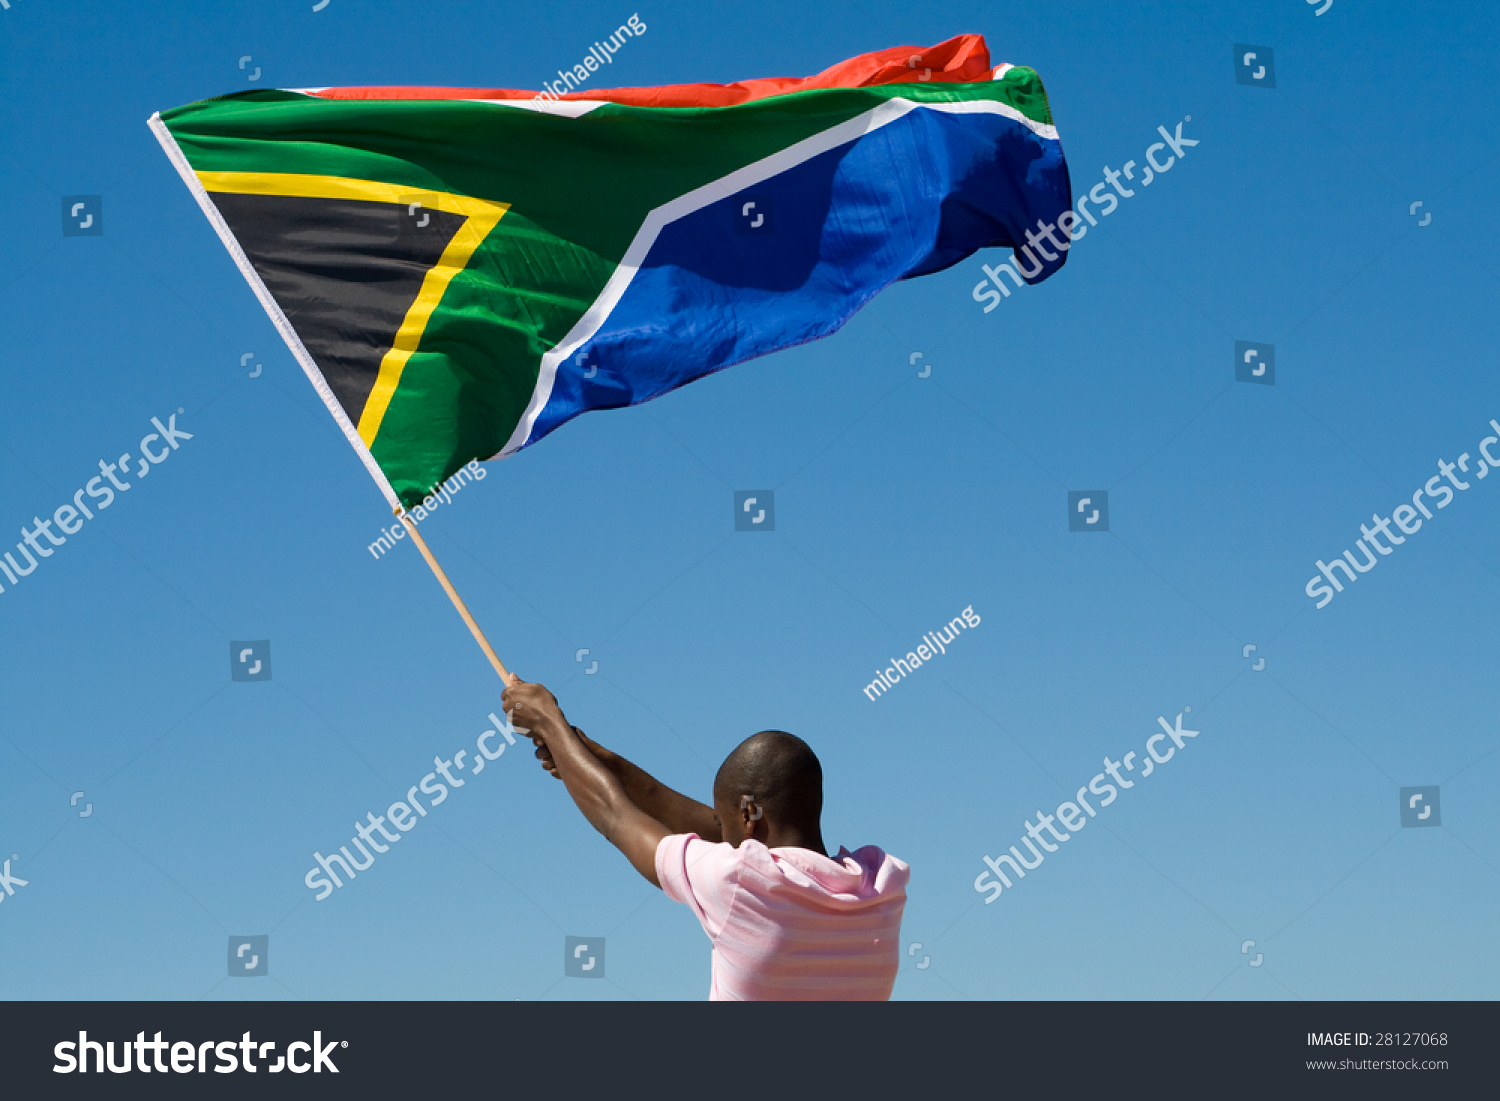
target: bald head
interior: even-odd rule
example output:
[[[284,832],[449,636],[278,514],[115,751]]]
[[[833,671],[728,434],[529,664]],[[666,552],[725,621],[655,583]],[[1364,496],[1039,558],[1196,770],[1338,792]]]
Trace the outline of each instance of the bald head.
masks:
[[[714,783],[715,805],[722,808],[737,807],[742,795],[751,795],[770,820],[780,824],[816,831],[822,808],[822,769],[817,756],[802,739],[783,731],[762,731],[745,740],[729,754],[719,770]]]

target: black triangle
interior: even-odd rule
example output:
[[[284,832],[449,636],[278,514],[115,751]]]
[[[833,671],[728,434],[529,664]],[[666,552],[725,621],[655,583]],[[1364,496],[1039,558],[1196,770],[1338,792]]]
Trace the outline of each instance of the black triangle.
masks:
[[[219,192],[210,195],[253,266],[303,342],[351,421],[357,426],[382,362],[420,289],[423,279],[466,220],[466,215],[385,202]]]

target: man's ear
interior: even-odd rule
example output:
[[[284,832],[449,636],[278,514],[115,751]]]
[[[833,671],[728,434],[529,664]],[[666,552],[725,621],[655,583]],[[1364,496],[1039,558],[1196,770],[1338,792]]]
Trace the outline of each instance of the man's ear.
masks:
[[[768,827],[764,818],[764,809],[751,794],[741,795],[739,815],[744,839],[763,839],[768,833]]]

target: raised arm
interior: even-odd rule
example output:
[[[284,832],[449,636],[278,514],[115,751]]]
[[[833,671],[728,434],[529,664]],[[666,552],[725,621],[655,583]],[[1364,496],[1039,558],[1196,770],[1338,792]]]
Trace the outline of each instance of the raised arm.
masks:
[[[629,859],[632,865],[652,884],[660,886],[655,869],[655,850],[661,839],[674,831],[632,802],[622,781],[586,746],[563,715],[554,696],[543,686],[515,679],[502,695],[504,707],[516,727],[529,729],[533,737],[540,737],[547,747],[556,772],[585,818]]]
[[[667,786],[630,761],[593,740],[576,727],[571,727],[579,740],[620,782],[632,803],[675,833],[695,833],[705,841],[716,843],[722,840],[720,823],[713,808]],[[546,769],[556,777],[561,778],[545,739],[533,738],[537,745],[536,755]]]

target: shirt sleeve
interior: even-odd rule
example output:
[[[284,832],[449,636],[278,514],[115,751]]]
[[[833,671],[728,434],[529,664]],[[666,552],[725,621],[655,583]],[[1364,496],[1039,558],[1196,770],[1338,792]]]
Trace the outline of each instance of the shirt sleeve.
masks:
[[[739,862],[734,847],[726,843],[713,844],[701,840],[695,833],[663,836],[655,851],[655,865],[658,881],[668,897],[689,906],[711,939],[717,938],[727,919],[737,888]]]

